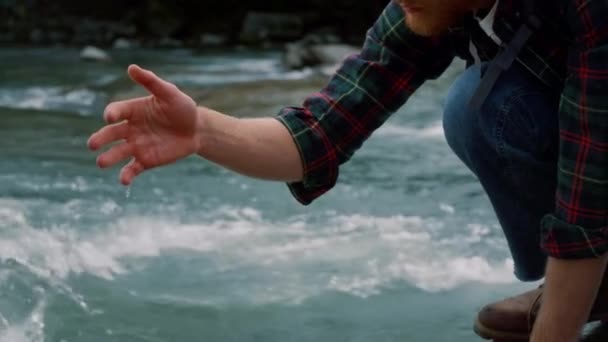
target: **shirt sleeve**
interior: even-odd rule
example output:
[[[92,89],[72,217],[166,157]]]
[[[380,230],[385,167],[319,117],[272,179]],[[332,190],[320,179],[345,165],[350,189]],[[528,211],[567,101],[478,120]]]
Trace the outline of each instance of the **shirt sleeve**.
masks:
[[[608,1],[597,1],[568,0],[567,19],[574,39],[569,49],[568,72],[561,99],[559,112],[560,144],[555,212],[544,217],[542,221],[542,245],[547,254],[556,258],[573,259],[598,257],[608,251],[608,229],[606,225],[608,210],[608,19]]]
[[[339,165],[348,161],[364,142],[389,116],[400,108],[408,98],[425,80],[438,77],[451,63],[453,56],[445,37],[425,38],[417,35],[407,29],[403,10],[395,1],[391,1],[374,24],[367,32],[365,41],[360,53],[347,57],[323,89],[307,97],[301,107],[285,107],[275,117],[288,128],[299,150],[303,166],[303,181],[288,184],[290,191],[299,202],[306,205],[331,189],[337,181]]]

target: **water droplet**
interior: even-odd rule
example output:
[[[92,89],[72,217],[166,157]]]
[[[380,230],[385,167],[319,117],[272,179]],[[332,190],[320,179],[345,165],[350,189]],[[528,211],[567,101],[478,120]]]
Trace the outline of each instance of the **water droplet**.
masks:
[[[125,193],[127,200],[130,196],[131,192],[131,186],[129,185],[126,190],[126,195]]]

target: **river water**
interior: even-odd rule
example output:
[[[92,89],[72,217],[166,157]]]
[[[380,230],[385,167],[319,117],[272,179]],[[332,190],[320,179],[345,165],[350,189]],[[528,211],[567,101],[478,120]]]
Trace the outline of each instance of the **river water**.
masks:
[[[288,73],[281,68],[279,52],[232,51],[148,50],[112,51],[113,62],[95,64],[79,61],[77,49],[0,49],[0,282],[0,342],[153,341],[477,341],[471,328],[477,310],[484,304],[536,285],[517,283],[504,238],[489,203],[477,180],[448,149],[440,122],[444,94],[463,65],[455,63],[441,79],[428,83],[372,136],[350,162],[342,167],[338,186],[307,208],[296,203],[284,184],[245,178],[195,156],[144,174],[128,190],[118,183],[118,167],[106,171],[95,168],[95,154],[86,149],[86,138],[102,125],[102,110],[109,101],[145,94],[124,75],[128,63],[137,63],[178,84],[201,104],[238,116],[274,116],[283,105],[299,105],[306,94],[319,89],[328,78],[309,70]]]

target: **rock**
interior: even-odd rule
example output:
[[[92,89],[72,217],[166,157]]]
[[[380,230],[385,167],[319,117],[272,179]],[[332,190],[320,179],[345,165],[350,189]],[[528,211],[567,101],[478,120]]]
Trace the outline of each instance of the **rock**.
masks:
[[[113,46],[114,49],[128,49],[133,48],[136,44],[133,42],[125,38],[119,38],[114,41]]]
[[[111,22],[107,24],[108,26],[108,30],[114,33],[116,36],[121,37],[134,37],[137,32],[137,31],[136,27],[132,24],[124,23],[119,23]]]
[[[301,42],[292,43],[286,44],[285,49],[283,56],[283,63],[286,68],[295,70],[305,68],[303,67],[318,65],[319,61],[314,55],[308,46]]]
[[[249,43],[258,43],[269,40],[295,40],[301,37],[303,33],[303,20],[298,16],[290,14],[280,13],[254,12],[249,12],[246,16],[240,35],[241,41]]]
[[[0,32],[0,43],[11,43],[15,41],[16,40],[16,36],[14,32],[10,32],[10,31],[8,32]]]
[[[48,34],[48,39],[50,43],[54,44],[58,44],[66,42],[68,40],[68,36],[67,33],[60,31],[50,31]]]
[[[342,42],[339,36],[338,35],[329,33],[329,34],[324,35],[324,39],[326,43],[331,44],[338,44]]]
[[[283,57],[283,64],[289,69],[301,69],[305,67],[319,66],[323,67],[324,74],[331,70],[335,70],[336,66],[340,64],[349,55],[356,53],[360,51],[358,47],[342,44],[325,44],[311,45],[304,41],[292,43],[286,45]]]
[[[334,33],[329,29],[323,29],[321,30],[307,34],[301,41],[307,44],[337,44],[341,43],[341,39]]]
[[[81,51],[80,55],[81,59],[92,61],[101,62],[105,62],[110,60],[110,56],[103,50],[99,48],[92,46],[87,46]]]
[[[44,33],[41,29],[35,28],[30,34],[30,41],[35,44],[40,44],[44,39]]]
[[[344,44],[325,44],[321,45],[316,45],[311,47],[311,50],[315,57],[319,60],[321,65],[331,65],[335,64],[340,63],[348,56],[352,54],[358,53],[360,49],[356,47]]]
[[[228,40],[228,38],[227,37],[222,35],[209,33],[205,33],[200,36],[200,44],[204,46],[221,46],[226,44]]]
[[[179,48],[184,46],[183,42],[179,40],[168,37],[164,37],[159,40],[158,45],[159,47],[166,48]]]

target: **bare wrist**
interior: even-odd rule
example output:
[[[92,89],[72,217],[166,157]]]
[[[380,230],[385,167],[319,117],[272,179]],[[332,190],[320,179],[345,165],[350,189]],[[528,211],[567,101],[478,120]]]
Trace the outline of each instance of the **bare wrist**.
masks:
[[[556,341],[576,341],[588,317],[602,279],[606,265],[607,257],[603,256],[597,259],[565,260],[550,258],[547,266],[545,286],[543,292],[542,304],[538,318],[535,324],[531,341],[535,342]]]
[[[204,157],[208,154],[205,152],[209,150],[210,141],[208,131],[209,127],[208,123],[209,119],[209,109],[202,107],[197,107],[197,115],[195,136],[196,152],[199,156]]]

